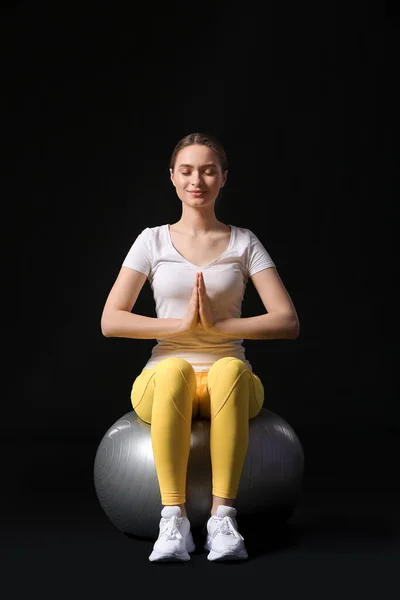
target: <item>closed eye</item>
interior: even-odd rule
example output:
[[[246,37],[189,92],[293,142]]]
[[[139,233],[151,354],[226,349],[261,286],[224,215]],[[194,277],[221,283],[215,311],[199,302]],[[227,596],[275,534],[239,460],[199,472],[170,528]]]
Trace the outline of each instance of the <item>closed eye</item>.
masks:
[[[216,175],[216,172],[204,172],[204,174],[208,176],[212,176]],[[181,172],[182,175],[187,176],[191,175],[191,172]]]

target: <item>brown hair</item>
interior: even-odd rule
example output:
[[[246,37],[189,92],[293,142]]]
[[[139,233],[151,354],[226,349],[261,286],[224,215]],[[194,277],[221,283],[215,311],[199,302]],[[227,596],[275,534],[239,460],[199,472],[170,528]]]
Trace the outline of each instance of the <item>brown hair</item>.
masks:
[[[221,143],[213,136],[209,134],[201,133],[196,133],[188,134],[179,141],[176,145],[171,156],[170,163],[170,168],[174,170],[175,163],[178,152],[185,147],[193,145],[202,145],[206,146],[212,150],[218,155],[222,171],[228,170],[228,163],[225,151]]]

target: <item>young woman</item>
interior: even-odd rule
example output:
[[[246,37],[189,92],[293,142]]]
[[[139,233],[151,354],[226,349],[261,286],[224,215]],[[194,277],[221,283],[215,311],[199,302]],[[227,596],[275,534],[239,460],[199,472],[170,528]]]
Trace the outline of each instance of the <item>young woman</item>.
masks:
[[[210,419],[210,448],[212,471],[212,493],[205,545],[209,560],[247,559],[248,555],[238,528],[234,505],[248,444],[249,420],[257,416],[264,402],[264,386],[245,356],[243,339],[295,339],[299,334],[299,320],[293,303],[268,252],[254,233],[246,228],[225,224],[216,218],[215,201],[227,180],[228,166],[224,148],[213,136],[194,132],[180,140],[174,148],[170,162],[170,177],[182,205],[182,215],[178,222],[144,229],[136,238],[128,252],[106,301],[101,320],[103,336],[157,340],[150,357],[133,383],[131,394],[132,407],[140,418],[151,425],[151,438],[162,503],[159,536],[149,557],[150,561],[189,560],[194,545],[186,508],[186,479],[192,418]],[[241,318],[241,306],[249,276],[267,311],[259,316]],[[147,278],[153,290],[157,318],[147,317],[131,312]]]

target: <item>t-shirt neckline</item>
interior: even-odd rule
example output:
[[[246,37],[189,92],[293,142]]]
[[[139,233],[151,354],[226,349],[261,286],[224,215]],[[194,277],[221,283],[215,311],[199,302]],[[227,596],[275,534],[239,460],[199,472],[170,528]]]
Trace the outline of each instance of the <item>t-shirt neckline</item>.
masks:
[[[165,227],[168,240],[171,247],[174,251],[177,254],[188,264],[197,269],[205,269],[212,266],[216,263],[228,253],[231,248],[233,243],[234,231],[234,225],[228,224],[231,229],[229,243],[227,249],[222,253],[212,262],[206,265],[200,266],[193,263],[187,259],[177,250],[173,244],[169,229],[170,225],[166,223]]]

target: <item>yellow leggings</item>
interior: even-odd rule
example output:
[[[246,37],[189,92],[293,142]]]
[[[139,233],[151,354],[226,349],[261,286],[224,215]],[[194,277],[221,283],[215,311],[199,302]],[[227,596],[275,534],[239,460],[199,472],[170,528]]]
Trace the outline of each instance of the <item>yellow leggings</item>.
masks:
[[[212,495],[235,500],[248,445],[249,419],[254,418],[261,410],[264,400],[264,388],[260,379],[239,358],[225,357],[216,361],[207,372],[195,372],[191,364],[182,358],[171,357],[162,360],[152,369],[143,369],[133,383],[131,394],[132,406],[139,418],[151,425],[151,438],[155,464],[163,505],[177,505],[186,503],[186,475],[190,449],[191,419],[210,419],[210,451],[212,471]]]

